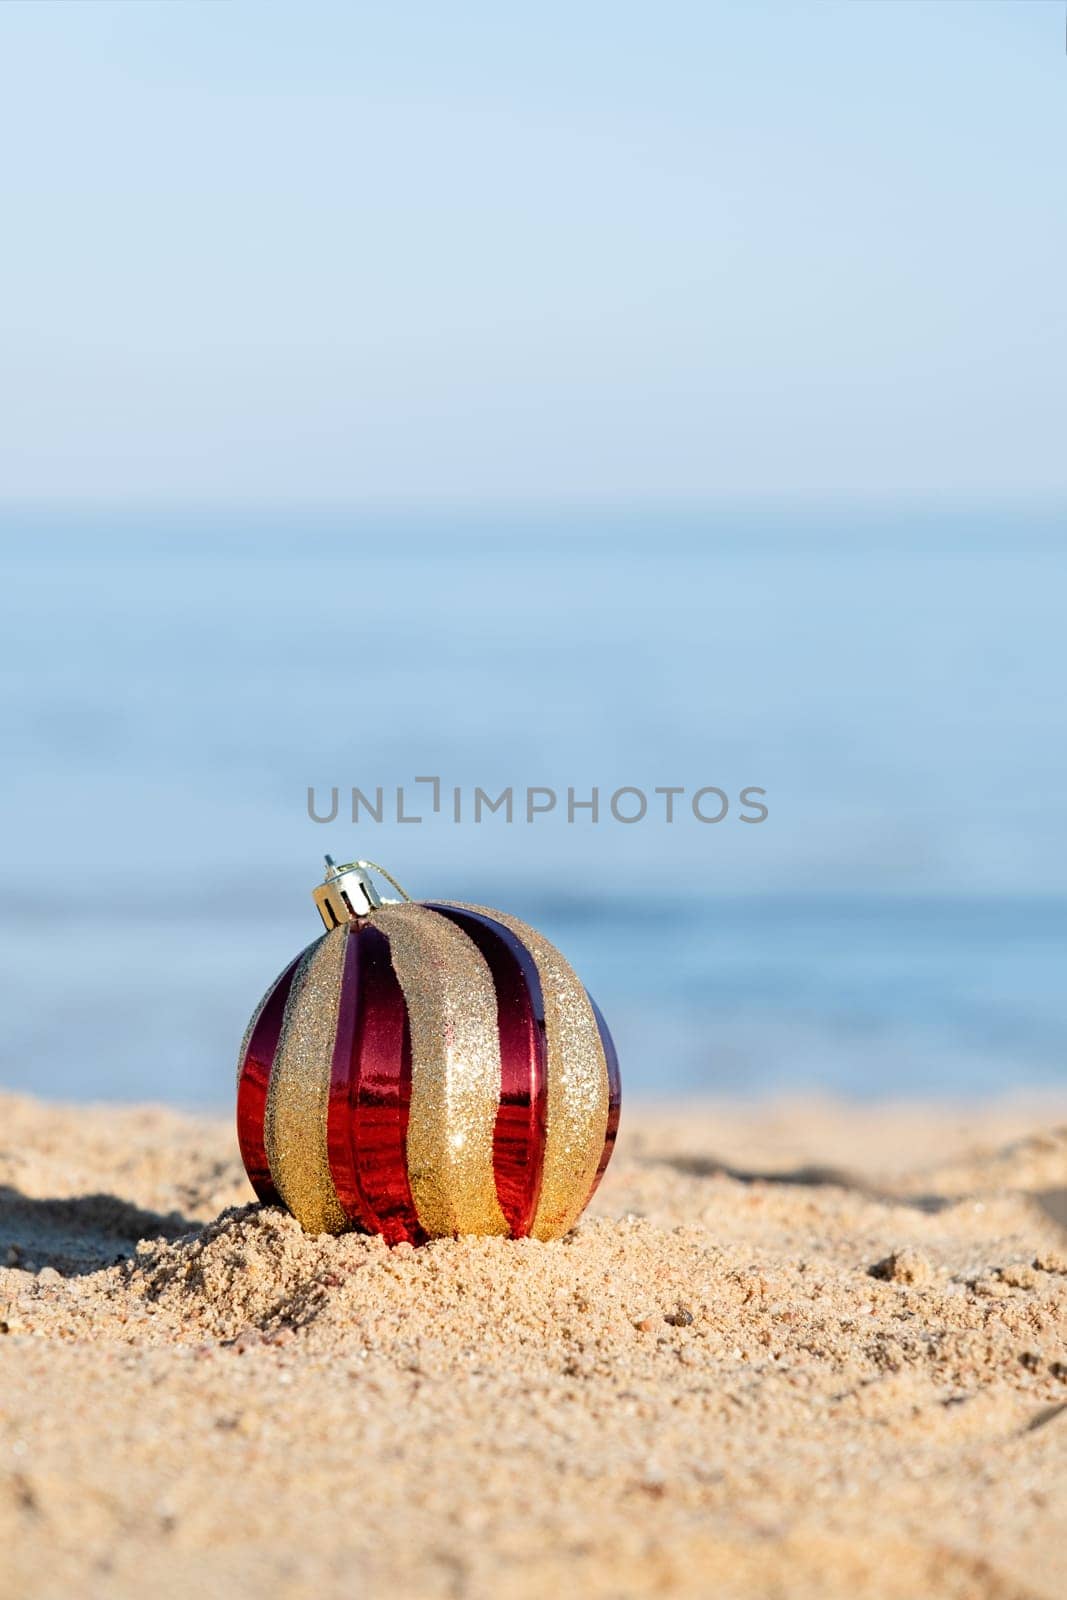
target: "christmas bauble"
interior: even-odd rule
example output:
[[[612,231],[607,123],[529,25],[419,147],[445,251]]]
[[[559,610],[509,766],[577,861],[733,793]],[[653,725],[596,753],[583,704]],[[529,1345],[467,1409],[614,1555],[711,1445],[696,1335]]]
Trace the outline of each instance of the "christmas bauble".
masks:
[[[616,1054],[605,1020],[566,961],[542,935],[510,915],[467,904],[382,901],[364,861],[337,868],[327,856],[328,876],[313,893],[327,930],[286,968],[257,1007],[242,1042],[238,1070],[237,1118],[241,1157],[260,1201],[285,1205],[308,1232],[339,1232],[352,1228],[382,1234],[389,1243],[470,1234],[556,1239],[571,1228],[595,1191],[614,1147],[621,1089]]]

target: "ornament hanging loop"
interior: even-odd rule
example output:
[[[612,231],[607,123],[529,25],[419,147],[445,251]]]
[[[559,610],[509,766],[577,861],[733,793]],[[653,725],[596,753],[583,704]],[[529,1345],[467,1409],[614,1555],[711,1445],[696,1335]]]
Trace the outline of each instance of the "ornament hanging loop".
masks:
[[[358,860],[343,864],[338,864],[327,854],[325,860],[327,870],[324,881],[311,892],[324,924],[328,931],[353,919],[365,916],[385,903],[368,875],[368,871],[376,872],[398,891],[403,900],[410,902],[411,896],[385,868],[368,860]]]
[[[347,871],[353,868],[365,870],[369,869],[375,871],[389,883],[399,894],[403,901],[411,903],[412,899],[410,895],[389,871],[380,865],[366,859],[361,859],[348,864],[342,867],[332,869],[339,872]]]

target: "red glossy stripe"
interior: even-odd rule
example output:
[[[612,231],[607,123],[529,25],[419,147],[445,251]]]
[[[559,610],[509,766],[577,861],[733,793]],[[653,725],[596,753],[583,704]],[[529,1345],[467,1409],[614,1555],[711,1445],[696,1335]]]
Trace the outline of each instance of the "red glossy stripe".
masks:
[[[407,1240],[418,1245],[427,1238],[418,1221],[409,1181],[406,1146],[411,1092],[411,1048],[406,1002],[392,966],[388,938],[370,924],[360,924],[349,940],[354,945],[358,934],[358,969],[359,983],[348,1094],[349,1164],[356,1174],[361,1195],[372,1226],[391,1244]]]
[[[352,1136],[352,1123],[358,1085],[358,1060],[356,1048],[358,1021],[362,1007],[360,991],[361,975],[359,925],[354,923],[345,928],[345,948],[333,1053],[327,1119],[327,1146],[330,1169],[338,1199],[349,1221],[369,1232],[379,1232],[379,1224],[360,1183],[357,1155]]]
[[[281,1200],[270,1174],[264,1139],[264,1121],[270,1073],[277,1048],[293,977],[300,960],[299,955],[277,980],[262,1010],[250,1037],[238,1079],[237,1108],[237,1133],[243,1161],[251,1183],[260,1201],[265,1204],[280,1204]]]
[[[547,1048],[542,990],[534,959],[520,939],[509,929],[486,915],[444,904],[431,904],[429,908],[452,921],[466,933],[486,960],[496,991],[501,1064],[501,1098],[494,1129],[494,1168],[499,1202],[513,1237],[528,1236],[541,1190],[547,1113]]]
[[[607,1065],[609,1088],[608,1116],[604,1146],[596,1174],[588,1196],[589,1201],[597,1190],[615,1146],[621,1110],[621,1079],[617,1055],[613,1040],[604,1017],[592,996],[588,996],[595,1016]]]

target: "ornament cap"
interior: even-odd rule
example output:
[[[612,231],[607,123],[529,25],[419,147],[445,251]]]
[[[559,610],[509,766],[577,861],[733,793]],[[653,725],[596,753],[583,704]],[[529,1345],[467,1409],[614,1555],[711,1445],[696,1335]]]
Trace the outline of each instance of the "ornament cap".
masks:
[[[328,853],[325,857],[326,872],[324,880],[311,893],[327,931],[347,922],[367,915],[385,904],[370,877],[367,868],[376,871],[397,889],[406,901],[411,898],[385,869],[370,861],[360,860],[338,865]]]
[[[326,873],[323,882],[312,891],[315,903],[326,928],[330,930],[357,917],[364,916],[381,905],[381,898],[362,864],[357,862],[339,865],[325,855]]]

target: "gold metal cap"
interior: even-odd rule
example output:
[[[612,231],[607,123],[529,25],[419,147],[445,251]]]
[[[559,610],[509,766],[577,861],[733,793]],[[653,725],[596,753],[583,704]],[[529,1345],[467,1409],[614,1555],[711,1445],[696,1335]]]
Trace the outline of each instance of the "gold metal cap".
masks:
[[[370,861],[361,860],[339,865],[327,853],[325,860],[327,871],[323,882],[311,892],[324,924],[328,931],[353,919],[365,916],[385,903],[368,874],[368,869],[376,871],[398,890],[405,901],[411,898],[385,869]]]

